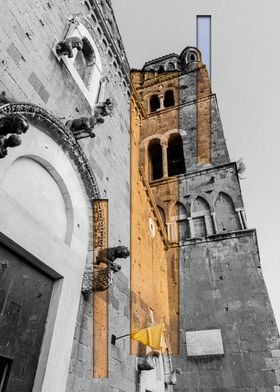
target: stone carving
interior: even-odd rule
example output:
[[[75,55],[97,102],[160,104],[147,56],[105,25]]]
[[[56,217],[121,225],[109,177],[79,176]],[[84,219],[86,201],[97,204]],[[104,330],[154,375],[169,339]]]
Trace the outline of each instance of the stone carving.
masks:
[[[94,106],[94,116],[97,120],[97,122],[102,123],[104,122],[104,117],[112,114],[112,113],[114,106],[113,101],[111,98],[107,98],[104,102],[101,102]]]
[[[138,370],[141,371],[145,370],[144,371],[156,369],[155,368],[154,356],[155,357],[159,358],[160,354],[158,351],[153,351],[155,350],[151,351],[144,357],[142,357],[138,358],[137,367]]]
[[[75,119],[67,121],[65,125],[71,130],[76,139],[81,139],[87,137],[89,137],[94,138],[95,136],[95,132],[94,134],[93,129],[97,122],[94,116],[90,116],[92,117],[82,117]]]
[[[88,137],[94,138],[96,134],[92,131],[96,124],[100,123],[104,123],[104,117],[112,114],[113,106],[113,102],[111,98],[109,98],[105,101],[95,105],[93,112],[93,116],[87,117],[82,117],[75,119],[67,121],[65,125],[70,129],[77,140]]]
[[[18,135],[24,134],[28,130],[29,126],[27,119],[23,116],[19,114],[8,114],[0,119],[0,158],[4,158],[8,152],[8,148],[19,146],[21,143],[21,139]]]
[[[7,97],[6,92],[4,91],[2,91],[0,97],[0,105],[3,105],[9,103],[10,101]]]
[[[55,50],[58,56],[66,55],[69,58],[73,58],[73,50],[75,47],[78,51],[83,49],[83,42],[81,38],[77,37],[69,37],[62,41],[58,42],[55,46]]]
[[[116,247],[108,248],[100,250],[96,259],[96,265],[99,265],[104,262],[113,273],[117,272],[121,270],[121,266],[120,265],[115,263],[115,260],[121,258],[127,258],[130,254],[130,253],[127,247],[123,246],[118,246]]]
[[[176,385],[177,381],[177,374],[182,375],[183,372],[182,371],[180,368],[176,368],[178,369],[172,370],[167,376],[166,374],[165,384],[170,385]]]
[[[114,273],[121,271],[121,266],[114,261],[119,258],[127,258],[130,254],[128,248],[124,246],[117,246],[119,247],[108,248],[100,250],[96,258],[96,262],[93,266],[93,268],[88,267],[84,274],[82,292],[86,297],[92,292],[104,291],[104,290],[108,289],[112,282]]]

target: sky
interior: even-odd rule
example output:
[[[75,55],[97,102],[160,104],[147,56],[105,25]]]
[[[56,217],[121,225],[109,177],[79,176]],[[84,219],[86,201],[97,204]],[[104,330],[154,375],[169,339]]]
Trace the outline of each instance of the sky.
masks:
[[[131,67],[141,68],[146,61],[173,52],[180,54],[185,46],[196,46],[196,15],[212,15],[212,91],[217,94],[219,107],[231,160],[245,159],[246,171],[241,182],[242,191],[249,228],[256,228],[263,272],[277,322],[280,327],[280,165],[280,77],[279,73],[280,57],[280,25],[279,21],[280,9],[280,0],[112,0],[113,8]]]

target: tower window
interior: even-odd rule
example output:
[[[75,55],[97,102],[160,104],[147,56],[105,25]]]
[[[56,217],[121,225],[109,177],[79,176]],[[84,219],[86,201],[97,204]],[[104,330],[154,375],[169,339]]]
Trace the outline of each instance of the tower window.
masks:
[[[185,173],[185,162],[184,158],[182,142],[181,138],[179,134],[175,134],[177,135],[174,135],[170,138],[168,147],[167,151],[168,165],[168,176],[172,176],[180,174]]]
[[[160,101],[158,95],[152,95],[150,99],[150,111],[153,112],[158,111],[156,110],[160,108]]]
[[[82,42],[83,40],[83,49],[77,52],[74,63],[74,66],[78,72],[85,85],[88,86],[91,80],[91,77],[96,58],[95,59],[95,54],[87,38],[83,37]]]
[[[152,181],[155,180],[162,178],[163,174],[162,153],[162,149],[160,144],[158,140],[157,142],[150,145],[149,148],[150,167],[151,179]]]
[[[195,54],[192,53],[190,56],[190,61],[196,61],[196,57]]]
[[[200,197],[197,197],[194,202],[192,208],[192,217],[194,233],[195,237],[204,237],[208,235],[212,235],[214,231],[213,230],[213,226],[210,212],[210,208],[208,202],[204,199]]]
[[[167,71],[170,71],[175,70],[175,64],[173,62],[170,62],[167,64],[167,68],[166,66]]]
[[[174,95],[173,90],[170,90],[166,91],[164,98],[164,107],[169,107],[174,106],[175,102],[174,99]]]

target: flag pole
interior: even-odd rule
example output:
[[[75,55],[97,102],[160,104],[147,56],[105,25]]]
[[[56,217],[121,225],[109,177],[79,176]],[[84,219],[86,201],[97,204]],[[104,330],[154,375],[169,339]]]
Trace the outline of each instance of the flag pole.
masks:
[[[117,336],[112,334],[111,337],[111,344],[114,345],[115,345],[116,340],[129,336],[131,336],[131,334],[127,334],[117,337],[115,337]]]

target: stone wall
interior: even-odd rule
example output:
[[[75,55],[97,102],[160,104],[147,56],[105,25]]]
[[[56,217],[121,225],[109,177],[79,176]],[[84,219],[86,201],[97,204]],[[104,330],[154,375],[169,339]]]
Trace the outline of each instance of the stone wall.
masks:
[[[109,199],[109,246],[124,245],[130,247],[130,233],[129,210],[130,206],[129,123],[129,68],[115,21],[110,5],[99,2],[59,1],[50,0],[45,2],[31,0],[23,3],[12,0],[8,2],[0,1],[3,17],[0,29],[1,43],[1,56],[0,69],[1,75],[0,90],[6,91],[7,97],[17,102],[27,102],[34,103],[44,108],[63,123],[70,119],[91,115],[92,108],[64,61],[58,61],[53,51],[55,42],[64,39],[75,18],[76,22],[81,23],[86,27],[95,43],[101,59],[102,66],[101,85],[99,100],[113,98],[114,108],[112,116],[106,117],[105,122],[96,126],[94,131],[97,137],[85,139],[79,142],[85,152],[97,181],[101,198]],[[109,378],[105,380],[93,380],[92,375],[92,309],[91,300],[86,301],[82,295],[74,342],[67,390],[76,391],[96,390],[132,391],[135,387],[134,359],[129,356],[129,341],[120,342],[120,348],[112,348],[109,353]],[[110,327],[108,339],[112,333],[119,335],[129,332],[130,319],[129,304],[129,261],[124,261],[122,270],[116,278],[109,294],[109,322]],[[92,249],[90,243],[88,263],[92,262]]]
[[[274,370],[269,366],[272,362],[279,344],[279,337],[272,310],[262,276],[255,231],[249,230],[218,236],[212,239],[196,240],[181,249],[180,285],[181,289],[180,314],[180,326],[181,330],[180,343],[180,359],[174,359],[176,365],[184,369],[175,390],[180,391],[273,391],[277,383]],[[224,351],[224,355],[218,356],[212,356],[190,357],[186,349],[186,331],[198,331],[210,329],[221,329]]]

